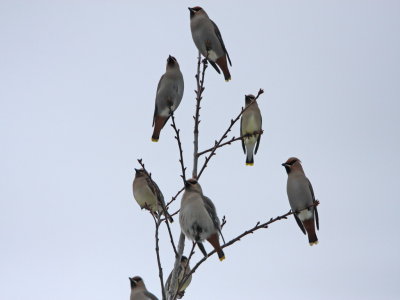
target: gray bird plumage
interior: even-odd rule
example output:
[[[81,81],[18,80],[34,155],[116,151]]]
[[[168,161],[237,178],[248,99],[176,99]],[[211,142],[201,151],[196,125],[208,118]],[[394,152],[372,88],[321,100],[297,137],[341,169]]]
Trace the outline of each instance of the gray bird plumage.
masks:
[[[262,128],[262,118],[260,110],[256,101],[254,103],[255,95],[246,95],[245,98],[246,107],[248,107],[243,113],[241,119],[241,136],[248,135],[252,135],[242,139],[242,146],[243,150],[246,155],[246,165],[252,166],[254,163],[254,154],[257,153],[261,138],[261,134],[253,134],[256,132],[260,132]]]
[[[168,120],[171,114],[171,110],[173,113],[178,107],[182,99],[184,90],[184,82],[182,73],[181,73],[179,65],[176,59],[170,55],[167,60],[166,72],[160,79],[157,88],[156,98],[155,103],[155,107],[153,119],[153,126],[154,128],[152,137],[152,141],[157,143],[161,130],[164,126]]]
[[[131,286],[131,289],[130,300],[158,300],[158,298],[148,291],[144,283],[142,278],[138,276],[134,276],[136,277],[129,278]]]
[[[165,209],[169,220],[172,224],[173,219],[167,212],[165,204],[164,197],[158,186],[149,176],[144,169],[135,169],[135,177],[132,186],[133,194],[135,199],[141,208],[142,209],[144,208],[152,212],[152,213],[163,214]]]
[[[309,207],[314,203],[315,199],[313,188],[308,178],[306,177],[300,161],[298,158],[292,157],[282,164],[285,168],[288,175],[287,184],[287,194],[292,211],[296,212],[294,215],[296,221],[303,233],[308,235],[310,246],[314,245],[318,243],[318,239],[315,230],[315,224],[318,230],[319,228],[319,221],[318,212],[316,207]]]
[[[193,40],[197,48],[203,56],[207,58],[210,63],[219,74],[220,72],[219,67],[223,72],[226,81],[230,81],[231,77],[227,63],[227,58],[231,66],[232,66],[230,58],[225,46],[222,36],[218,27],[208,16],[204,9],[198,6],[189,9],[190,13],[190,26]]]
[[[185,191],[182,197],[179,218],[182,232],[190,239],[196,242],[205,256],[207,256],[207,254],[202,243],[205,240],[209,241],[218,254],[220,260],[222,261],[225,257],[219,242],[219,235],[221,231],[220,226],[220,222],[214,205],[208,197],[204,196],[200,184],[194,179],[189,179],[185,185]]]

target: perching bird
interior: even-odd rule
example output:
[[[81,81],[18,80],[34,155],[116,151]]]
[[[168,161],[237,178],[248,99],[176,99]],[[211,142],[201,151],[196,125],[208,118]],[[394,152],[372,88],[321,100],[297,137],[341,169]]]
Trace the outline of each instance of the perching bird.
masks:
[[[170,55],[168,56],[166,70],[165,74],[161,77],[157,87],[157,91],[156,95],[155,106],[153,121],[153,125],[154,129],[152,137],[152,141],[155,142],[159,141],[160,132],[168,120],[171,114],[171,110],[173,113],[177,108],[182,100],[184,89],[184,82],[182,74],[178,63],[176,59]]]
[[[138,276],[134,276],[136,277],[129,278],[131,287],[131,291],[130,300],[157,300],[159,299],[147,290],[142,278]]]
[[[204,255],[207,256],[207,254],[202,243],[205,240],[209,241],[216,251],[221,262],[225,257],[219,242],[219,233],[222,237],[221,231],[220,222],[216,212],[216,208],[212,202],[208,197],[204,196],[200,184],[194,179],[190,179],[185,182],[185,191],[182,197],[179,218],[182,232],[190,239],[196,242],[198,246]]]
[[[305,175],[301,162],[298,158],[292,157],[282,164],[285,168],[288,175],[287,186],[287,193],[292,211],[297,213],[293,214],[298,225],[305,235],[307,233],[310,245],[318,244],[318,239],[316,235],[315,224],[319,231],[319,221],[317,207],[306,208],[314,203],[315,199],[313,188],[309,180]]]
[[[184,277],[188,275],[191,271],[191,270],[188,264],[188,259],[186,256],[182,256],[181,259],[178,272],[178,288],[181,283]],[[180,299],[184,296],[185,292],[185,290],[189,285],[192,279],[192,275],[191,274],[179,290],[178,295],[178,299]],[[165,289],[168,290],[171,283],[172,275],[172,270],[166,282],[166,284]]]
[[[144,169],[135,169],[135,173],[136,172],[132,187],[133,187],[133,194],[135,199],[141,208],[141,209],[145,208],[153,213],[159,213],[164,214],[164,210],[167,211],[166,209],[163,195],[156,183],[149,176]],[[172,224],[173,218],[167,212],[168,218]]]
[[[241,136],[247,135],[251,135],[242,139],[242,147],[245,154],[247,153],[246,160],[246,165],[250,166],[254,165],[254,154],[257,153],[260,142],[261,134],[257,134],[253,135],[256,132],[260,132],[262,128],[262,119],[260,110],[258,106],[257,102],[251,102],[255,99],[255,95],[245,95],[245,102],[247,108],[243,113],[241,119]]]
[[[205,11],[201,7],[197,6],[192,8],[189,7],[190,15],[190,22],[192,37],[196,46],[202,55],[207,58],[210,63],[220,75],[219,67],[222,70],[226,81],[232,80],[227,63],[227,58],[231,67],[232,65],[231,61],[220,32],[216,24],[210,19]]]

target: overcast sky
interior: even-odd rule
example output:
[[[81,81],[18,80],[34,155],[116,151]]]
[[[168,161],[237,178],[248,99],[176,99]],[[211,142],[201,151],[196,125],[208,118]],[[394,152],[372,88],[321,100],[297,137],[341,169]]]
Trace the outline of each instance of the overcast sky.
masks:
[[[150,291],[161,296],[154,246],[154,225],[149,213],[140,210],[132,195],[131,185],[138,158],[142,158],[168,201],[182,186],[177,148],[170,125],[165,127],[158,143],[150,142],[156,87],[170,53],[179,61],[185,82],[184,98],[176,113],[176,122],[181,130],[185,164],[192,169],[194,94],[197,51],[191,38],[188,6],[202,5],[219,27],[232,60],[232,80],[228,83],[211,68],[207,70],[200,128],[200,150],[211,147],[244,105],[244,95],[266,89],[259,101],[265,132],[253,167],[246,167],[240,142],[219,150],[200,179],[204,194],[213,199],[220,217],[226,214],[225,239],[230,240],[256,223],[287,212],[290,208],[286,193],[286,172],[280,164],[291,156],[298,156],[321,204],[319,210],[320,219],[319,244],[311,248],[292,217],[247,237],[225,250],[226,260],[221,263],[216,256],[211,257],[195,274],[184,299],[398,299],[400,291],[399,181],[400,123],[400,1],[157,1],[23,1],[0,1],[0,298],[10,300],[30,299],[51,300],[91,300],[129,299],[130,289],[128,277],[141,275]],[[162,227],[160,244],[164,272],[170,273],[174,258],[166,230]],[[172,232],[178,240],[180,223],[176,217]],[[172,205],[173,212],[179,208],[181,198]],[[231,134],[239,135],[238,124]],[[201,258],[201,253],[196,251],[195,262]]]

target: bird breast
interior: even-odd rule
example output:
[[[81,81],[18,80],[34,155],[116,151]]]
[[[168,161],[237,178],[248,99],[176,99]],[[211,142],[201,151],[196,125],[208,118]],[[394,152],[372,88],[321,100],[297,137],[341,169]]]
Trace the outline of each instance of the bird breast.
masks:
[[[156,197],[151,190],[147,185],[144,185],[139,188],[134,188],[133,192],[135,198],[137,202],[140,206],[141,208],[145,208],[147,203],[147,205],[152,211],[157,211],[158,207],[157,203],[157,199]]]
[[[165,76],[161,85],[157,93],[156,102],[159,114],[160,115],[166,117],[170,115],[170,111],[169,106],[171,105],[172,112],[173,110],[174,112],[179,105],[182,99],[183,95],[183,79],[182,75],[180,76]]]
[[[221,44],[215,32],[214,26],[208,17],[202,16],[197,16],[196,18],[192,19],[191,24],[192,37],[196,46],[204,57],[207,57],[207,47],[209,48],[208,59],[214,62],[221,56],[225,55]]]
[[[287,192],[289,200],[292,210],[301,210],[308,206],[312,204],[313,201],[307,178],[302,174],[291,173],[288,177],[287,188]]]

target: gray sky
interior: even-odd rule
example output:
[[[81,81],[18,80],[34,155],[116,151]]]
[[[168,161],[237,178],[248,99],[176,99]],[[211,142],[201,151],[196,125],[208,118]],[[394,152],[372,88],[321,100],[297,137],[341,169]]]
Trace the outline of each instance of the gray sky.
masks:
[[[142,158],[168,200],[181,186],[177,147],[171,127],[165,126],[158,144],[150,142],[155,90],[169,54],[178,58],[185,81],[185,95],[175,117],[181,129],[185,163],[191,171],[195,75],[197,51],[191,38],[187,6],[202,5],[219,27],[233,62],[231,82],[227,83],[211,68],[207,71],[200,129],[200,150],[212,146],[244,104],[244,95],[265,88],[259,102],[263,117],[264,133],[254,167],[246,167],[240,142],[220,150],[200,180],[205,193],[214,201],[220,216],[227,215],[224,237],[229,240],[256,223],[286,212],[290,209],[286,194],[286,173],[280,164],[293,155],[299,157],[320,201],[319,245],[311,248],[292,218],[275,224],[226,249],[226,259],[222,264],[214,256],[197,271],[185,299],[398,299],[400,272],[400,236],[396,219],[400,206],[396,188],[399,179],[400,13],[400,1],[181,1],[137,2],[131,1],[2,1],[0,6],[0,182],[0,299],[32,299],[128,299],[130,291],[128,276],[142,275],[149,290],[161,296],[155,256],[153,219],[133,201],[131,186],[137,158]],[[173,255],[167,234],[163,227],[160,241],[164,271],[168,274],[173,264]],[[174,236],[179,237],[179,225],[177,221],[173,226]],[[237,136],[240,130],[236,125],[233,134]],[[195,261],[202,257],[197,250]],[[177,200],[172,209],[180,208]]]

